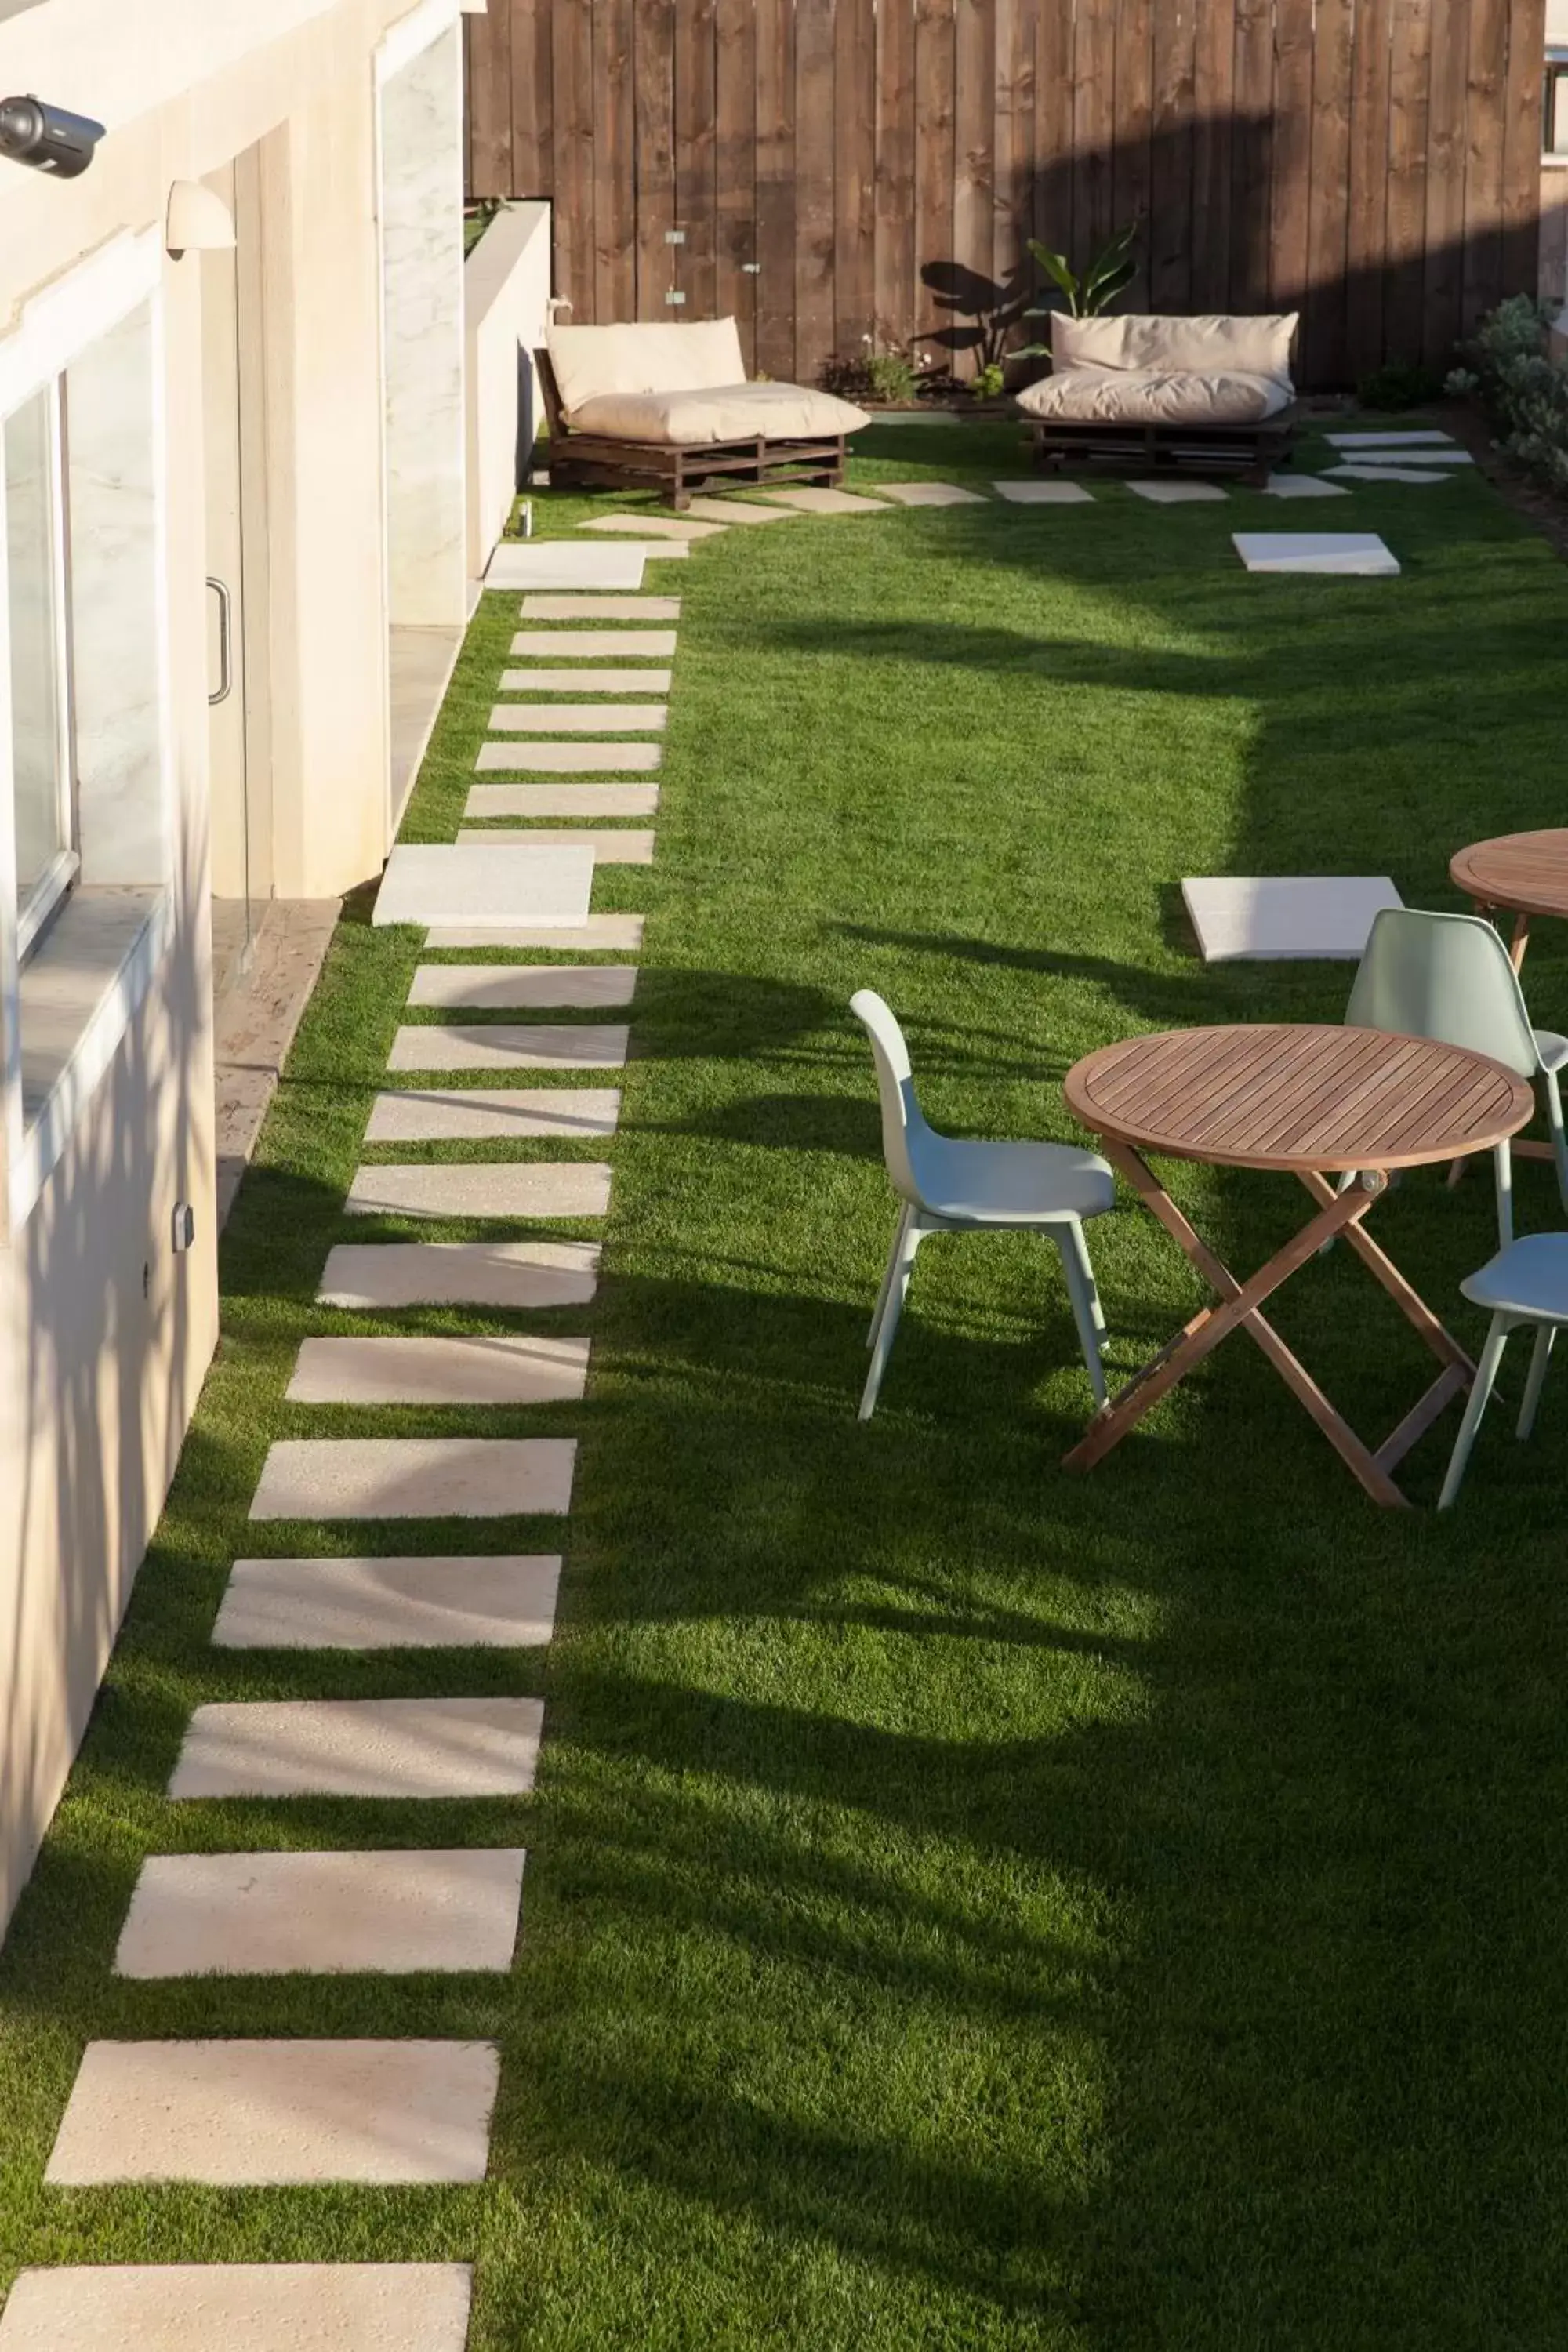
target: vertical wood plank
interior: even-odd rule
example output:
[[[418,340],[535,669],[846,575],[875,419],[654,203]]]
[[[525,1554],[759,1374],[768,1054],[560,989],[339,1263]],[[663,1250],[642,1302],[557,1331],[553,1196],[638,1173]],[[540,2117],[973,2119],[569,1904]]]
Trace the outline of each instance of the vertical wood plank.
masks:
[[[993,305],[994,283],[994,145],[996,102],[995,0],[955,0],[954,43],[954,142],[951,254],[960,271],[973,274],[954,280],[961,309],[953,317],[958,328],[973,333]],[[980,362],[978,350],[956,352],[956,372],[967,379]]]
[[[1561,170],[1541,171],[1539,180],[1539,226],[1535,267],[1537,283],[1542,299],[1560,303],[1568,300],[1568,179]],[[1511,290],[1525,291],[1529,287],[1512,286]]]
[[[1236,33],[1234,0],[1194,0],[1194,79],[1192,157],[1192,306],[1196,312],[1226,312],[1231,305],[1232,129]]]
[[[834,0],[795,0],[795,369],[798,382],[815,384],[824,365],[834,357],[835,318],[834,123]]]
[[[1468,57],[1469,0],[1436,0],[1431,53],[1426,194],[1425,310],[1421,350],[1427,362],[1440,365],[1448,358],[1460,331],[1464,266],[1465,184],[1465,121]]]
[[[632,22],[630,0],[593,0],[593,29],[595,182],[595,235],[594,265],[595,316],[604,322],[632,319],[636,309],[636,236],[633,212],[633,153],[635,135],[632,79]]]
[[[1150,240],[1153,226],[1150,218],[1152,177],[1152,0],[1115,0],[1114,127],[1112,177],[1111,228],[1118,231],[1132,221],[1141,224],[1136,249],[1137,273],[1121,300],[1121,307],[1137,311],[1151,308],[1149,273]],[[1152,0],[1162,9],[1173,4],[1173,0]]]
[[[1110,236],[1112,224],[1115,53],[1115,0],[1079,0],[1076,15],[1072,71],[1072,118],[1074,175],[1071,242],[1067,249],[1071,265],[1080,272]]]
[[[715,299],[717,314],[735,317],[749,373],[756,367],[756,278],[749,266],[756,261],[756,159],[757,148],[755,19],[752,0],[715,0],[715,194],[716,214]]]
[[[675,249],[676,283],[688,298],[679,316],[692,320],[713,317],[716,284],[715,237],[715,35],[713,0],[677,0],[675,65],[675,194],[677,226],[685,232],[685,243]]]
[[[1391,51],[1387,203],[1387,291],[1385,300],[1385,356],[1391,361],[1416,362],[1423,351],[1424,266],[1432,26],[1432,0],[1393,0]]]
[[[1071,8],[1034,7],[1035,62],[1034,71],[1035,115],[1031,235],[1050,251],[1070,252],[1073,247],[1074,126],[1074,17]],[[1044,319],[1027,321],[1026,340],[1049,343],[1048,322]],[[1032,273],[1033,301],[1043,308],[1052,289],[1037,270]]]
[[[875,201],[874,333],[880,347],[902,348],[915,336],[917,311],[915,247],[915,29],[913,0],[878,0],[876,10],[877,68]]]
[[[795,376],[795,19],[792,0],[756,0],[756,246],[759,274],[756,278],[756,367],[776,380],[791,380]]]
[[[675,0],[635,0],[634,74],[636,116],[635,199],[637,273],[636,315],[640,320],[659,320],[670,316],[664,296],[677,279],[673,251],[665,239],[676,222],[674,146],[674,68]]]
[[[1153,18],[1152,96],[1151,128],[1150,214],[1146,240],[1147,280],[1152,308],[1157,311],[1188,312],[1194,309],[1195,260],[1194,122],[1197,26],[1194,0],[1157,0]]]
[[[916,333],[924,338],[945,327],[949,314],[938,308],[926,272],[944,273],[952,261],[952,206],[954,173],[954,0],[917,0],[915,37],[916,83],[915,185]]]
[[[584,324],[595,320],[595,152],[593,30],[593,0],[555,0],[552,47],[552,110],[555,137],[555,194],[552,214],[555,291],[572,306],[572,321]]]
[[[468,194],[475,198],[503,197],[512,194],[511,69],[512,16],[509,5],[500,5],[494,14],[465,19],[464,47],[468,89]]]
[[[1276,0],[1274,35],[1274,105],[1269,217],[1269,308],[1278,310],[1302,307],[1308,283],[1309,206],[1312,127],[1312,0]]]
[[[1384,358],[1392,12],[1390,0],[1356,0],[1352,76],[1350,163],[1346,253],[1346,372],[1352,383],[1379,366]]]
[[[877,17],[876,0],[837,0],[834,29],[834,252],[835,349],[841,357],[856,357],[865,349],[863,337],[875,332]]]
[[[1495,307],[1502,292],[1506,124],[1506,88],[1509,55],[1510,0],[1470,0],[1465,113],[1464,203],[1460,331],[1468,335],[1484,311]]]
[[[1563,173],[1542,174],[1539,164],[1543,97],[1542,82],[1545,39],[1545,0],[1512,0],[1509,10],[1507,66],[1504,90],[1504,163],[1500,268],[1501,296],[1528,292],[1556,295],[1563,291],[1561,278],[1548,285],[1540,275],[1540,233],[1552,205],[1542,201],[1542,184],[1549,175],[1561,192]]]
[[[1349,382],[1346,278],[1352,139],[1352,46],[1356,0],[1318,0],[1312,61],[1306,300],[1302,330],[1303,381],[1316,388],[1344,388]]]
[[[549,199],[554,189],[554,146],[552,115],[552,10],[550,0],[515,0],[511,37],[511,105],[514,194],[525,198]]]
[[[998,0],[996,39],[996,93],[994,200],[994,273],[1007,310],[1014,315],[1028,296],[1035,274],[1024,241],[1033,232],[1036,105],[1035,28],[1037,12],[1027,0]],[[1030,337],[1009,330],[1008,340],[1014,343]]]
[[[1273,29],[1271,0],[1236,0],[1233,82],[1230,305],[1238,313],[1263,313],[1270,305],[1270,217],[1273,131]]]

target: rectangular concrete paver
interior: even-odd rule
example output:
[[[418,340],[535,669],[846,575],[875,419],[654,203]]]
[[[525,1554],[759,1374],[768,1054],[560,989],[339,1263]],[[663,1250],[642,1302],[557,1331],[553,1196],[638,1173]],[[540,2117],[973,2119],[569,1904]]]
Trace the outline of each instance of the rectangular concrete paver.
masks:
[[[759,525],[788,519],[784,510],[739,499],[698,496],[690,499],[688,512],[702,520],[745,525]]]
[[[115,1973],[136,1979],[254,1974],[505,1970],[510,1966],[516,1936],[525,1853],[514,1847],[439,1851],[233,1853],[152,1856],[142,1867],[116,1953]]]
[[[249,1511],[251,1520],[352,1520],[499,1517],[564,1513],[570,1507],[575,1445],[572,1439],[429,1438],[323,1439],[279,1440],[270,1445]]]
[[[513,635],[510,650],[514,658],[533,658],[547,661],[619,659],[668,659],[676,654],[677,639],[674,630],[628,628],[605,630],[578,627],[524,631]]]
[[[94,2042],[87,2046],[45,2177],[53,2186],[174,2179],[229,2186],[315,2182],[393,2183],[477,2182],[484,2179],[500,2059],[492,2043],[443,2041],[302,2040]]]
[[[301,1343],[286,1394],[289,1402],[310,1404],[403,1404],[464,1405],[532,1404],[578,1400],[584,1393],[590,1345],[587,1338],[512,1334],[456,1337],[403,1334],[308,1337]]]
[[[931,508],[949,507],[971,503],[988,503],[981,494],[958,485],[938,481],[910,481],[895,483],[880,482],[874,486],[877,496],[906,506]]]
[[[577,774],[648,772],[662,765],[662,747],[659,743],[622,740],[541,742],[488,740],[481,743],[475,759],[475,771],[547,774]]]
[[[646,866],[654,863],[655,835],[651,830],[573,830],[534,827],[525,837],[510,832],[465,828],[459,832],[458,841],[466,845],[489,844],[502,845],[519,838],[591,849],[596,863]]]
[[[1032,478],[994,480],[992,485],[1001,499],[1012,505],[1092,503],[1091,492],[1079,483],[1058,477],[1040,477]]]
[[[423,1556],[411,1557],[253,1559],[236,1560],[214,1630],[214,1645],[226,1648],[346,1649],[542,1646],[552,1637],[561,1565],[559,1556]]]
[[[657,515],[630,511],[591,518],[578,526],[582,530],[635,537],[642,535],[676,541],[693,541],[719,534],[721,524],[684,516]]]
[[[542,702],[493,705],[487,722],[491,732],[556,734],[613,734],[661,731],[667,724],[668,709],[664,703],[590,703]]]
[[[1174,478],[1130,479],[1125,486],[1132,494],[1151,503],[1162,504],[1223,501],[1227,494],[1221,486],[1203,480]]]
[[[461,922],[469,927],[523,924],[554,929],[581,925],[587,916],[593,879],[592,860],[578,854],[541,855],[541,845],[520,838],[500,857],[451,845],[395,845],[390,856],[372,918],[375,924]],[[659,747],[627,746],[633,752]]]
[[[405,1801],[429,1801],[528,1793],[532,1786],[542,1721],[542,1702],[531,1697],[231,1702],[200,1706],[194,1713],[166,1793],[173,1800],[339,1795]]]
[[[471,786],[463,814],[466,819],[502,818],[523,819],[567,818],[579,819],[649,817],[657,814],[660,797],[658,784],[608,782],[507,784]]]
[[[542,666],[536,669],[510,668],[502,671],[499,686],[503,693],[535,693],[653,695],[668,693],[671,675],[668,669],[651,667],[642,670],[632,668],[553,667]]]
[[[595,1291],[600,1252],[598,1244],[575,1240],[340,1244],[331,1251],[317,1294],[317,1302],[346,1310],[378,1310],[426,1304],[453,1304],[531,1309],[585,1304]]]
[[[651,594],[640,595],[534,593],[523,597],[520,615],[526,620],[674,623],[680,618],[680,598]]]
[[[422,1024],[400,1028],[395,1034],[388,1061],[389,1069],[398,1073],[423,1070],[490,1071],[557,1068],[618,1068],[626,1063],[629,1034],[626,1024],[581,1023],[556,1024]]]
[[[645,562],[665,560],[684,561],[689,559],[693,550],[688,544],[663,538],[625,539],[618,543],[628,552],[635,554]]]
[[[365,1142],[392,1144],[417,1141],[507,1139],[598,1139],[614,1134],[618,1120],[619,1093],[613,1089],[524,1089],[465,1087],[406,1089],[376,1096],[365,1134]]]
[[[423,1008],[542,1009],[598,1009],[624,1007],[631,1003],[637,975],[635,965],[541,966],[440,965],[418,967],[413,977],[407,1003]]]
[[[1328,481],[1316,474],[1269,473],[1266,487],[1267,494],[1287,499],[1301,499],[1334,498],[1351,495],[1341,485]]]
[[[492,930],[458,922],[431,928],[426,944],[429,950],[504,950],[595,952],[641,953],[646,919],[639,914],[590,914],[584,923],[552,931],[521,925]]]
[[[435,1163],[361,1168],[354,1176],[344,1205],[348,1214],[442,1218],[597,1217],[607,1213],[610,1186],[609,1166],[595,1162],[496,1163]]]
[[[761,490],[759,496],[806,513],[833,515],[888,512],[887,509],[880,500],[825,486],[798,485],[795,487]]]
[[[642,586],[644,560],[638,548],[563,541],[524,543],[502,541],[493,551],[484,575],[487,589],[506,591],[519,589],[554,591],[589,590],[636,591]]]
[[[468,2334],[472,2273],[461,2264],[240,2264],[210,2263],[186,2265],[78,2265],[21,2273],[0,2319],[0,2352],[464,2352]]]

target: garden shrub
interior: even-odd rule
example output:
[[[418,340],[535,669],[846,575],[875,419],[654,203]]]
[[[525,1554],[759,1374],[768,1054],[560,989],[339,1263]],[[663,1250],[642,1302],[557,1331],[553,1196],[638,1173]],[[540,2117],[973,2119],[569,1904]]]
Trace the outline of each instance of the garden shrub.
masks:
[[[1550,357],[1545,339],[1549,312],[1531,297],[1521,295],[1507,299],[1483,320],[1465,352],[1468,365],[1449,375],[1447,389],[1455,394],[1476,394],[1498,428],[1501,447],[1530,473],[1559,494],[1568,494],[1568,364]]]
[[[1362,406],[1398,414],[1424,405],[1438,397],[1445,387],[1441,372],[1420,362],[1394,360],[1386,362],[1360,380],[1356,390]]]

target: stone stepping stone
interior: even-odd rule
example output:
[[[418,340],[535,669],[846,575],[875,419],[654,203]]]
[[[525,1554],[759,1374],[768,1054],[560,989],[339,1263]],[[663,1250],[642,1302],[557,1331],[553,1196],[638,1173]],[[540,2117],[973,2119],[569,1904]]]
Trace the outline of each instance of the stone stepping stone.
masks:
[[[993,486],[1001,499],[1013,505],[1093,503],[1091,493],[1079,483],[1058,478],[1037,478],[1019,480],[994,480]]]
[[[677,648],[676,632],[649,629],[597,630],[583,628],[569,631],[557,629],[518,632],[511,639],[510,650],[513,658],[537,658],[552,662],[568,658],[584,660],[673,657]],[[637,673],[639,678],[654,673]]]
[[[491,708],[488,722],[490,731],[520,733],[618,733],[660,731],[666,728],[668,709],[662,703],[603,704],[562,703],[498,704]]]
[[[376,1311],[421,1305],[465,1305],[531,1309],[585,1304],[595,1295],[601,1250],[596,1243],[574,1241],[341,1244],[331,1250],[316,1296],[319,1304],[349,1310]]]
[[[451,1088],[392,1090],[376,1096],[364,1138],[367,1143],[394,1144],[418,1141],[470,1140],[599,1139],[616,1133],[620,1100],[618,1090]],[[505,972],[513,967],[489,967]]]
[[[1270,473],[1266,487],[1266,494],[1283,499],[1299,499],[1335,498],[1350,495],[1342,485],[1325,480],[1321,476]]]
[[[1368,463],[1345,463],[1328,467],[1328,474],[1343,482],[1389,482],[1421,485],[1447,480],[1453,477],[1436,468]]]
[[[660,538],[644,538],[637,541],[627,540],[620,542],[626,551],[635,554],[645,562],[665,560],[687,561],[692,553],[690,545]]]
[[[569,1509],[575,1444],[566,1439],[385,1438],[279,1440],[270,1445],[248,1514],[252,1521],[283,1519],[318,1521],[557,1515]]]
[[[672,673],[667,668],[583,668],[542,667],[536,669],[512,668],[503,670],[500,683],[501,692],[581,694],[668,694]]]
[[[546,774],[576,774],[646,772],[658,769],[662,763],[662,747],[659,743],[626,741],[607,742],[569,741],[553,743],[487,741],[480,745],[475,761],[476,771]],[[458,845],[466,846],[460,834]]]
[[[235,1562],[212,1636],[214,1646],[226,1648],[381,1650],[384,1648],[539,1647],[552,1639],[561,1567],[559,1556],[240,1559]]]
[[[1237,960],[1360,960],[1375,915],[1386,908],[1399,908],[1404,903],[1390,877],[1327,876],[1255,877],[1189,877],[1182,883],[1183,897],[1205,962]]]
[[[780,509],[742,499],[708,496],[695,496],[690,499],[687,511],[693,516],[706,520],[751,526],[780,521],[788,518]]]
[[[363,1167],[356,1171],[345,1201],[346,1214],[450,1220],[495,1218],[523,1222],[544,1218],[596,1218],[608,1213],[611,1170],[604,1163],[447,1162]]]
[[[250,1853],[152,1856],[142,1868],[119,1943],[113,1970],[123,1979],[153,1979],[227,1975],[506,1971],[513,1960],[525,1854],[517,1847],[440,1851]]]
[[[520,617],[555,621],[619,621],[677,622],[680,616],[680,600],[677,597],[650,594],[637,596],[538,593],[523,596]]]
[[[888,512],[881,500],[827,487],[806,485],[759,491],[761,497],[805,513],[832,515]]]
[[[595,1009],[625,1007],[631,1003],[637,977],[637,966],[607,964],[578,966],[513,966],[443,964],[418,967],[414,973],[407,1002],[414,1007],[448,1009]]]
[[[535,1698],[447,1698],[434,1699],[321,1700],[218,1703],[195,1708],[167,1789],[171,1801],[336,1795],[405,1801],[435,1801],[529,1793],[532,1788],[542,1722],[542,1703]]]
[[[874,486],[878,496],[910,507],[933,508],[950,507],[971,503],[989,503],[981,494],[957,485],[935,481],[882,482]]]
[[[400,1028],[395,1034],[388,1063],[389,1070],[400,1073],[425,1070],[481,1071],[555,1068],[618,1068],[626,1063],[629,1034],[626,1024],[431,1024]]]
[[[638,548],[563,541],[557,542],[500,542],[494,551],[483,578],[486,589],[562,591],[582,590],[634,591],[641,588],[645,559]]]
[[[1248,572],[1391,576],[1399,574],[1400,565],[1378,535],[1366,533],[1233,533],[1233,544]]]
[[[302,1340],[286,1394],[289,1402],[317,1405],[418,1404],[438,1406],[535,1404],[579,1401],[585,1391],[590,1343],[586,1338],[511,1334],[460,1337],[404,1334],[386,1336],[316,1336]]]
[[[675,541],[692,541],[721,534],[723,526],[716,521],[680,516],[647,515],[627,512],[593,518],[577,526],[582,530],[632,536],[646,535]]]
[[[641,953],[646,918],[637,914],[590,915],[583,924],[556,930],[521,927],[491,930],[462,924],[432,927],[426,944],[428,950],[465,950],[481,948],[595,952]]]
[[[605,865],[651,866],[654,861],[655,833],[632,829],[595,831],[570,831],[554,828],[534,827],[528,837],[550,843],[590,848],[597,864]],[[466,829],[459,832],[458,840],[465,845],[505,844],[518,837],[513,832]]]
[[[398,2184],[482,2181],[486,2173],[489,2121],[499,2080],[499,2055],[493,2044],[447,2040],[255,2040],[91,2042],[85,2052],[44,2178],[52,2185],[78,2186],[138,2180],[253,2186],[310,2183]]]
[[[0,2352],[465,2352],[468,2324],[472,2273],[458,2264],[228,2264],[213,2263],[185,2265],[79,2265],[23,2272],[16,2281],[0,2323]]]
[[[1331,446],[1342,449],[1426,446],[1455,446],[1452,436],[1435,429],[1403,429],[1329,433],[1326,436]]]
[[[1164,504],[1224,501],[1227,494],[1222,487],[1209,482],[1185,479],[1129,479],[1125,486],[1132,494],[1151,503]]]
[[[658,813],[660,791],[657,785],[607,782],[604,782],[501,785],[477,785],[471,788],[464,810],[465,818],[504,817],[533,820],[550,818],[647,817]]]
[[[556,929],[581,926],[587,919],[593,876],[593,860],[579,848],[542,845],[519,839],[504,854],[457,845],[396,845],[391,852],[377,897],[372,922],[378,925],[409,923],[428,926],[459,922],[470,929],[505,924]]]

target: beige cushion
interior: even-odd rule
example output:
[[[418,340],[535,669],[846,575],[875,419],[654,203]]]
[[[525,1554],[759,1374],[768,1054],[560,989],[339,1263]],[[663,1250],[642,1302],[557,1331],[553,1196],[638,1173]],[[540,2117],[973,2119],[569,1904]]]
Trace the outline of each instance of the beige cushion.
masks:
[[[1031,416],[1110,423],[1184,425],[1234,424],[1259,422],[1289,405],[1293,396],[1291,385],[1271,375],[1229,369],[1202,373],[1077,366],[1056,373],[1019,392],[1018,406]]]
[[[678,322],[652,321],[601,326],[550,326],[546,341],[563,410],[569,418],[582,402],[605,394],[679,393],[731,385],[745,381],[746,369],[735,320],[731,317],[710,321]]]
[[[720,387],[650,393],[605,393],[584,400],[571,410],[568,420],[573,431],[620,440],[696,448],[729,441],[830,436],[851,432],[868,422],[863,410],[826,393],[782,383],[735,382]]]
[[[1289,385],[1290,348],[1298,313],[1248,316],[1200,315],[1189,317],[1130,314],[1106,315],[1079,320],[1054,312],[1050,322],[1053,365],[1058,369],[1095,366],[1110,369],[1209,375],[1232,373],[1246,376],[1268,376]]]

